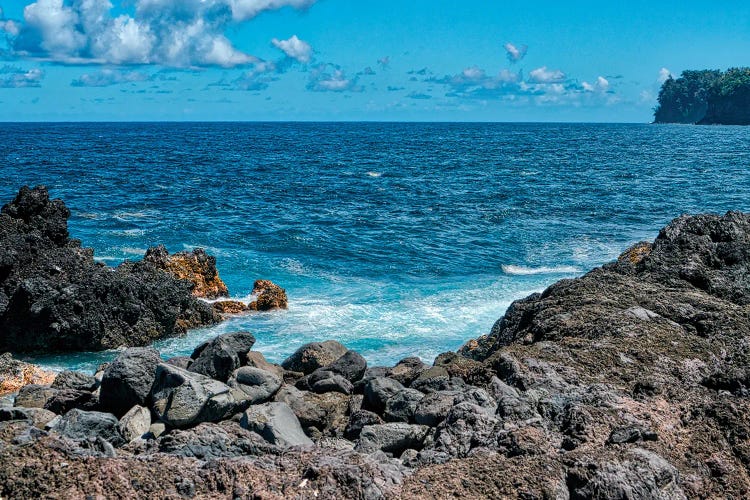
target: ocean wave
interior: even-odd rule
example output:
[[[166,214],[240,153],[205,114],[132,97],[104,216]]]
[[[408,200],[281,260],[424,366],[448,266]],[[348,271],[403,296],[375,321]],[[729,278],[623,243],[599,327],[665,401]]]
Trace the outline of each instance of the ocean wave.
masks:
[[[551,274],[564,274],[581,273],[580,269],[574,266],[549,266],[531,267],[512,265],[502,265],[502,270],[505,274],[512,275],[528,275]]]

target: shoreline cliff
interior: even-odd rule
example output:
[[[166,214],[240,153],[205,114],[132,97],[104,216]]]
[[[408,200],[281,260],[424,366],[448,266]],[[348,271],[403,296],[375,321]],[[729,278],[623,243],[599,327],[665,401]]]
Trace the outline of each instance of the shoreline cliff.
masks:
[[[750,215],[732,211],[724,215],[680,216],[660,231],[656,239],[629,248],[616,260],[578,278],[559,281],[542,292],[514,302],[487,335],[468,342],[457,352],[442,353],[431,366],[409,357],[391,367],[369,366],[361,355],[332,340],[305,345],[279,365],[268,363],[253,347],[255,340],[250,332],[228,332],[197,347],[191,356],[165,360],[150,347],[130,347],[95,374],[63,372],[50,384],[24,385],[11,406],[0,407],[0,496],[11,498],[137,497],[142,498],[479,498],[640,498],[747,497],[750,493],[750,342]]]

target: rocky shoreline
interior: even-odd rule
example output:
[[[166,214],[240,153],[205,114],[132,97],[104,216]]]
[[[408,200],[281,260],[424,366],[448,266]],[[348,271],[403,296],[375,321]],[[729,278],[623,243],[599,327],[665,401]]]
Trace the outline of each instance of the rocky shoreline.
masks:
[[[409,357],[390,367],[369,366],[361,355],[332,340],[305,345],[279,365],[268,363],[253,347],[255,340],[250,332],[226,333],[197,347],[191,356],[165,359],[138,341],[94,374],[62,372],[50,383],[23,385],[11,405],[0,409],[0,497],[85,498],[483,498],[744,498],[750,495],[750,363],[750,215],[734,212],[723,215],[682,216],[663,228],[654,242],[632,246],[617,260],[576,279],[564,280],[513,304],[487,335],[470,341],[457,353],[443,353],[430,365]],[[0,280],[5,297],[0,330],[6,347],[22,336],[23,327],[5,328],[17,320],[42,329],[48,339],[74,334],[74,325],[64,328],[23,317],[37,309],[17,305],[33,268],[48,273],[50,259],[85,254],[75,269],[99,274],[89,255],[67,239],[67,227],[42,222],[68,210],[34,190],[23,191],[0,217],[0,229],[19,218],[0,233],[3,251],[11,240],[15,254],[1,253]],[[205,305],[193,295],[198,287],[167,269],[165,251],[156,251],[149,262],[107,272],[120,282],[144,280],[179,292],[166,324],[147,308],[130,329],[121,328],[122,312],[109,312],[110,300],[90,309],[116,325],[93,331],[95,339],[112,339],[133,331],[128,341],[173,334],[181,315]],[[272,284],[257,282],[259,301],[240,310],[286,306],[286,297]],[[181,255],[197,267],[208,289],[221,296],[208,255]],[[17,249],[33,248],[27,235],[41,230],[55,251],[42,250],[31,260]],[[204,317],[215,322],[234,305],[207,307]],[[159,278],[143,278],[141,265],[158,270]],[[45,291],[61,281],[53,276],[75,274],[67,271],[49,276]],[[148,335],[135,333],[139,324],[153,327]],[[51,309],[68,311],[65,301]]]

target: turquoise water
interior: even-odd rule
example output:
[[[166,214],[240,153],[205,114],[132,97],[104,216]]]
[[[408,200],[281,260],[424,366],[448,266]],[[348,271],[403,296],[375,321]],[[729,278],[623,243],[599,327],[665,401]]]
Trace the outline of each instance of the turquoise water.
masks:
[[[439,352],[456,349],[469,339],[488,332],[511,301],[612,259],[631,242],[653,238],[665,223],[682,213],[750,209],[750,129],[738,127],[549,124],[199,123],[191,124],[1,124],[0,195],[7,202],[22,184],[45,184],[71,208],[70,231],[109,265],[141,257],[149,246],[164,243],[171,252],[201,246],[217,257],[219,271],[235,298],[248,298],[255,278],[268,278],[288,289],[290,310],[238,317],[213,328],[193,331],[186,336],[157,343],[164,356],[189,354],[199,342],[222,332],[244,329],[255,333],[258,350],[278,362],[305,342],[335,338],[364,355],[371,364],[386,364],[415,353],[430,362]],[[54,368],[90,369],[113,356],[114,352],[47,356],[33,360]]]

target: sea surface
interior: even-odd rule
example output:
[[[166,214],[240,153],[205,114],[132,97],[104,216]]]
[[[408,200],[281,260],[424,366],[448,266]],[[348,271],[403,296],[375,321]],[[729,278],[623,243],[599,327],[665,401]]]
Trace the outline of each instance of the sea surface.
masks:
[[[22,185],[44,184],[71,209],[70,234],[95,250],[96,258],[114,267],[125,259],[140,259],[149,246],[164,243],[171,252],[201,247],[217,257],[219,271],[234,298],[249,299],[255,278],[271,279],[288,290],[290,310],[237,317],[213,328],[191,331],[187,336],[156,342],[164,357],[188,354],[202,341],[224,332],[249,329],[257,337],[256,349],[279,362],[305,342],[335,339],[362,353],[371,364],[391,364],[411,354],[430,362],[438,353],[459,348],[467,340],[488,332],[510,303],[563,278],[574,277],[612,259],[633,242],[653,239],[663,225],[680,214],[750,209],[750,128],[734,127],[574,124],[242,123],[16,124],[0,124],[0,203],[8,202]],[[117,354],[111,351],[30,358],[51,368],[90,369]]]

